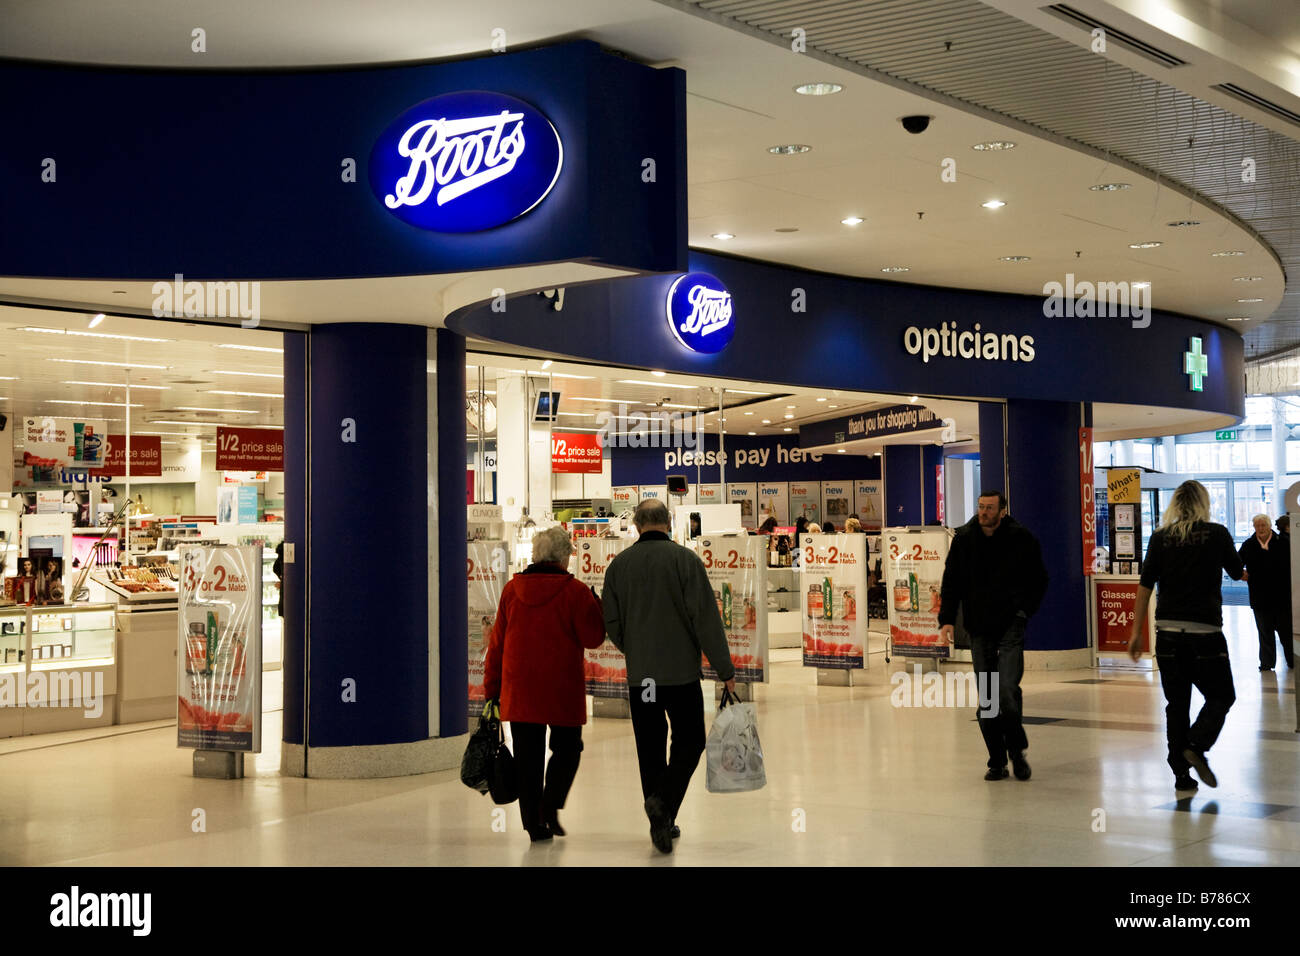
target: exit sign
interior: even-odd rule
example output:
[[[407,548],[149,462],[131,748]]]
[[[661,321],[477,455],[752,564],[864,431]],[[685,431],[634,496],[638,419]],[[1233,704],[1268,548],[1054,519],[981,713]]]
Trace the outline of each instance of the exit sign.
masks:
[[[1235,441],[1238,437],[1238,430],[1217,430],[1215,433],[1215,441]]]

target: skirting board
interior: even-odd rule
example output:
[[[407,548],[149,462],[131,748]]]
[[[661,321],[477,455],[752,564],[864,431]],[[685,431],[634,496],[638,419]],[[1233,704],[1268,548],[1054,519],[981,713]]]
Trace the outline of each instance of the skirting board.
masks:
[[[335,747],[312,747],[304,775],[304,747],[300,744],[282,743],[281,774],[291,776],[330,779],[360,779],[403,776],[443,771],[459,767],[469,738],[468,734],[445,738],[435,738],[419,741],[386,745]]]

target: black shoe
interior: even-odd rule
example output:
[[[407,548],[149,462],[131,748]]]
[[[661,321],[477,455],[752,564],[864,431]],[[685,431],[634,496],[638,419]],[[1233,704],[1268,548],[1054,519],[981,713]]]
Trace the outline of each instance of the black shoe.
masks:
[[[985,781],[994,781],[1006,779],[1010,774],[1004,765],[1003,767],[991,768],[987,771],[984,777]]]
[[[670,831],[672,839],[676,840],[681,837],[681,832],[680,828],[675,823],[671,825]]]
[[[567,835],[565,829],[558,823],[558,810],[548,810],[543,812],[543,818],[544,824],[554,836],[563,837]]]
[[[1014,771],[1015,779],[1022,781],[1029,780],[1032,772],[1029,764],[1024,756],[1023,752],[1018,752],[1011,755],[1011,760]]]
[[[544,823],[543,825],[527,829],[532,843],[551,841],[554,833]]]
[[[1217,787],[1217,778],[1209,766],[1204,754],[1188,747],[1183,752],[1183,757],[1196,771],[1201,780],[1212,788]]]
[[[1177,776],[1175,782],[1175,790],[1179,792],[1194,792],[1199,789],[1196,780],[1191,776],[1189,772],[1186,772]]]
[[[1259,668],[1260,672],[1270,672],[1275,669],[1271,666],[1269,667],[1262,666]]]
[[[673,852],[672,835],[672,822],[662,798],[657,795],[652,795],[645,800],[644,807],[651,824],[650,833],[653,844],[660,852],[668,854]]]

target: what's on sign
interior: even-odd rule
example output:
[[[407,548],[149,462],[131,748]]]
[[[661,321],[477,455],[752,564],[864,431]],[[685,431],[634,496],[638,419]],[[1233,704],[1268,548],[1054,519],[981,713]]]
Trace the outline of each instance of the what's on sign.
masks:
[[[569,433],[553,432],[551,437],[552,449],[552,473],[601,474],[603,467],[603,452],[597,433]]]
[[[220,426],[217,430],[216,471],[251,471],[282,472],[284,468],[284,429],[271,429],[228,427]]]
[[[709,273],[695,272],[680,276],[670,287],[666,300],[666,313],[671,330],[678,341],[689,350],[704,353],[717,353],[728,345],[734,334],[733,309],[732,296],[723,283]]]
[[[1137,468],[1109,468],[1107,472],[1107,487],[1108,503],[1113,504],[1138,504],[1141,500],[1141,470]]]
[[[393,215],[414,227],[444,233],[469,233],[495,228],[519,218],[538,205],[554,187],[563,166],[563,146],[557,131],[545,115],[521,100],[497,92],[473,91],[447,94],[426,100],[401,114],[381,134],[370,153],[369,178],[373,193]]]

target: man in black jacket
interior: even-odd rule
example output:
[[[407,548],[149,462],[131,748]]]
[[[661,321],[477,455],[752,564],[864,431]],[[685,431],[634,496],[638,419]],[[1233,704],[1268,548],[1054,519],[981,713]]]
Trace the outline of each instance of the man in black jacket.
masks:
[[[944,639],[951,645],[959,605],[964,615],[964,625],[970,634],[974,669],[981,687],[997,693],[998,710],[979,708],[978,723],[989,753],[986,781],[1006,779],[1008,757],[1018,780],[1028,780],[1032,772],[1023,752],[1029,746],[1022,722],[1022,696],[1020,685],[1024,667],[1024,637],[1027,621],[1037,611],[1047,590],[1048,578],[1037,539],[1024,527],[1006,514],[1006,498],[999,490],[981,492],[976,516],[956,533],[947,557],[942,584],[939,621]]]
[[[1280,640],[1288,668],[1293,668],[1290,544],[1289,537],[1273,533],[1270,520],[1266,515],[1259,514],[1253,517],[1254,534],[1245,540],[1238,552],[1248,574],[1249,599],[1258,629],[1261,672],[1273,670],[1276,665],[1276,640]]]

